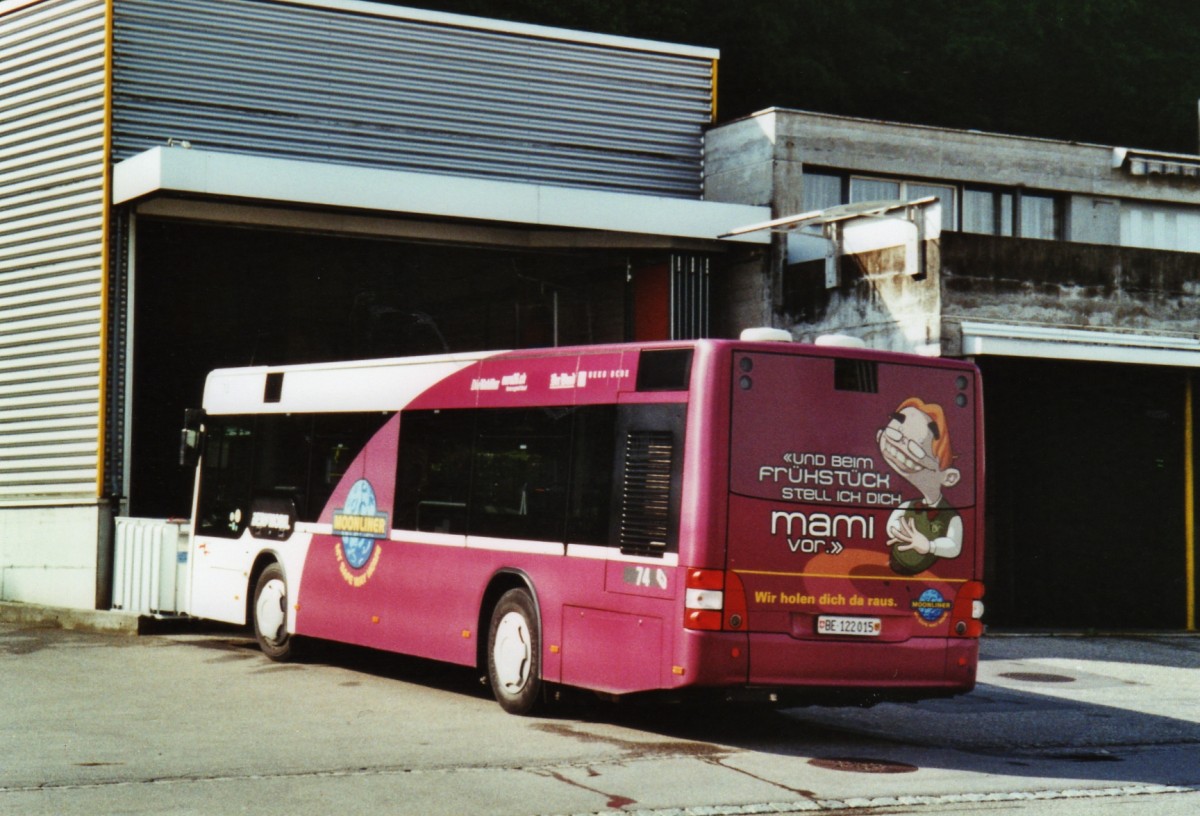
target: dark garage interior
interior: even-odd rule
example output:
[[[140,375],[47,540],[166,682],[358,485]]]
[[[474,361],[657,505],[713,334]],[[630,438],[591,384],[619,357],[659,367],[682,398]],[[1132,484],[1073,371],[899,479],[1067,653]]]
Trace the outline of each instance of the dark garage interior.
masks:
[[[184,517],[190,513],[191,474],[178,467],[178,434],[185,407],[199,407],[206,373],[216,367],[313,362],[466,351],[622,341],[631,322],[629,271],[656,261],[655,255],[611,251],[514,251],[261,229],[246,229],[178,221],[147,219],[138,221],[134,299],[132,471],[128,488],[131,516]]]

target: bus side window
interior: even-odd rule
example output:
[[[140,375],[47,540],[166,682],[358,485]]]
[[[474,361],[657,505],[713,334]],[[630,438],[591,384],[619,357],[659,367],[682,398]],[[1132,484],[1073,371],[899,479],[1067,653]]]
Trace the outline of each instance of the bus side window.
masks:
[[[236,539],[253,518],[276,518],[269,524],[251,529],[255,536],[283,539],[291,534],[290,524],[284,526],[276,519],[285,516],[293,521],[317,522],[337,485],[349,465],[390,416],[384,412],[313,414],[271,414],[237,417],[210,417],[208,424],[201,477],[197,532]]]
[[[396,528],[403,529],[458,534],[467,533],[467,508],[475,412],[471,410],[428,411],[403,412],[401,418],[397,481],[394,515]]]
[[[297,445],[301,447],[305,458],[302,470],[294,474],[280,475],[278,484],[293,483],[304,485],[303,497],[298,508],[300,521],[318,522],[330,498],[352,463],[393,414],[367,412],[349,414],[318,414],[308,417],[303,440],[297,440]]]
[[[470,502],[469,531],[473,535],[560,542],[565,540],[566,497],[569,471],[572,409],[563,407],[486,410],[479,412]]]
[[[288,512],[293,520],[309,520],[304,514],[306,507],[306,475],[308,460],[308,441],[312,424],[311,415],[260,415],[255,425],[255,444],[253,493],[254,509],[278,513]],[[252,534],[259,535],[253,528]]]
[[[254,441],[252,417],[210,417],[205,425],[207,430],[201,470],[197,518],[197,533],[229,538],[239,538],[250,519],[250,506]]]
[[[422,411],[404,412],[401,423],[395,514],[397,529],[596,544],[610,544],[613,448],[615,441],[616,406],[589,406],[580,408],[550,408]]]
[[[610,405],[582,406],[576,410],[571,451],[571,482],[567,502],[567,525],[566,540],[570,543],[605,545],[611,544],[610,528],[613,486],[613,461],[616,442],[616,406]]]

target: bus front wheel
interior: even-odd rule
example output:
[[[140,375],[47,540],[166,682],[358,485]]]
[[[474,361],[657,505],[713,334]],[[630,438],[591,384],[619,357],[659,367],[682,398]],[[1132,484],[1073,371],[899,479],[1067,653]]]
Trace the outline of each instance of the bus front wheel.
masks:
[[[287,630],[287,586],[283,571],[279,564],[273,563],[264,569],[255,585],[253,608],[253,629],[261,651],[272,660],[284,662],[295,657],[295,648],[293,639]]]
[[[489,631],[487,657],[489,682],[496,699],[505,711],[515,714],[527,714],[532,712],[540,702],[542,681],[540,675],[540,636],[535,605],[529,593],[523,589],[511,589],[503,594],[493,611]]]

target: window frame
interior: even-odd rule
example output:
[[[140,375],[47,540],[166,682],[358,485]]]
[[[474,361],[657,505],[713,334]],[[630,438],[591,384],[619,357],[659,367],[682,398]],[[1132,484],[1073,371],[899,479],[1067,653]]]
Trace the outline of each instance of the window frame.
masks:
[[[992,205],[991,229],[986,232],[975,230],[959,230],[969,234],[1027,238],[1038,240],[1065,240],[1065,221],[1063,196],[1050,191],[1026,189],[1022,187],[1010,187],[987,185],[964,184],[961,188],[962,211],[959,223],[965,223],[968,194],[979,194],[991,196]],[[1052,209],[1051,236],[1022,234],[1026,228],[1023,202],[1034,199],[1048,200]]]
[[[939,201],[942,208],[942,225],[944,230],[957,231],[960,222],[959,213],[962,185],[949,181],[919,177],[895,176],[848,171],[839,171],[818,167],[806,168],[801,175],[805,178],[812,176],[840,180],[840,192],[838,205],[826,205],[833,206],[857,203],[853,196],[855,182],[878,182],[898,185],[898,198],[906,200],[924,197],[929,193],[910,194],[909,190],[910,186],[939,188],[949,191],[951,200],[947,203],[941,195]],[[828,207],[813,207],[806,201],[803,206],[805,210],[824,209]]]
[[[233,539],[240,538],[248,526],[254,536],[285,540],[294,530],[296,523],[315,523],[320,519],[348,466],[396,414],[392,412],[340,412],[336,413],[272,413],[213,415],[206,416],[204,451],[201,459],[196,518],[197,534]],[[250,526],[256,509],[289,516],[289,529],[266,532]],[[240,439],[237,462],[230,461],[229,439]],[[334,450],[346,450],[344,460],[334,463],[328,455]],[[242,429],[235,438],[223,433],[226,428]]]
[[[521,408],[424,409],[401,412],[393,519],[395,530],[404,531],[609,547],[628,555],[659,557],[668,552],[677,552],[681,509],[683,449],[687,403],[663,403],[609,404]],[[559,516],[549,527],[535,518],[525,530],[518,522],[534,505],[522,503],[517,512],[482,512],[485,491],[480,481],[490,463],[485,459],[505,452],[499,441],[519,438],[516,433],[502,433],[506,421],[531,416],[530,412],[562,412],[567,423],[557,461],[565,464],[566,475],[557,494],[544,497],[558,502]],[[627,547],[630,505],[627,496],[628,437],[647,431],[669,435],[671,452],[666,486],[660,484],[655,499],[667,504],[666,518],[654,545]],[[428,527],[420,521],[421,487],[429,482],[427,474],[440,463],[429,456],[436,424],[430,419],[441,415],[455,422],[460,436],[448,446],[467,464],[468,473],[457,472],[458,483],[466,485],[460,513],[461,522]],[[549,537],[539,532],[552,528],[556,533]],[[449,507],[444,497],[438,499],[439,506]]]

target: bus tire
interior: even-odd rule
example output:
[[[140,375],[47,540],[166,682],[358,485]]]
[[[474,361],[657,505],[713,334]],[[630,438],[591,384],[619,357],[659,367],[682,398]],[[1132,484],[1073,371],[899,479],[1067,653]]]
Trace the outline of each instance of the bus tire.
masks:
[[[542,686],[540,660],[540,636],[536,607],[530,593],[524,589],[510,589],[502,595],[492,612],[487,648],[487,671],[489,683],[497,701],[504,710],[512,714],[523,715],[533,712],[541,701]]]
[[[255,636],[262,652],[273,661],[286,662],[297,656],[294,639],[287,631],[288,590],[284,573],[279,563],[272,563],[263,570],[255,585],[252,610],[252,624]]]

